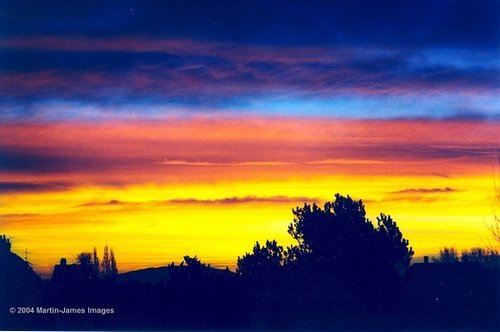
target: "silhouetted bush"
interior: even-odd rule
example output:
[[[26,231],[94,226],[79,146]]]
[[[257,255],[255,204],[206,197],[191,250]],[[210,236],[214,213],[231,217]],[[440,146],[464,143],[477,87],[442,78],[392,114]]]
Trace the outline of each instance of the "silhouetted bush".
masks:
[[[238,274],[258,286],[249,297],[258,301],[258,297],[268,299],[268,293],[280,299],[274,308],[279,311],[281,307],[296,308],[304,314],[327,316],[335,313],[374,312],[394,309],[403,296],[400,291],[401,282],[407,271],[413,252],[394,221],[388,216],[381,214],[378,218],[375,226],[367,219],[363,203],[337,194],[334,202],[326,202],[323,209],[315,204],[306,204],[293,210],[294,219],[288,229],[289,234],[298,242],[285,250],[274,241],[267,241],[265,246],[255,245],[252,252],[246,254],[238,259]]]
[[[433,258],[433,261],[437,263],[456,263],[460,261],[460,259],[458,253],[456,249],[452,247],[448,248],[449,247],[444,247],[444,248],[440,250],[439,256],[437,258]]]
[[[491,268],[496,267],[500,267],[500,256],[498,252],[494,250],[490,249],[476,248],[471,248],[473,249],[463,251],[461,255],[461,262],[468,264],[478,264],[484,267]]]
[[[277,274],[285,262],[285,253],[283,247],[278,245],[275,240],[271,241],[267,240],[265,246],[260,246],[259,241],[255,244],[251,254],[247,253],[242,257],[238,257],[237,264],[237,273],[246,277],[270,277]]]

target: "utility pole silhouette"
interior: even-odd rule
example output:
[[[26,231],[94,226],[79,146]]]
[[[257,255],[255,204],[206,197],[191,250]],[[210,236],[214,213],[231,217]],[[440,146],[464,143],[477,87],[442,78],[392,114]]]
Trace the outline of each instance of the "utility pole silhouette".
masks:
[[[25,252],[25,257],[24,257],[26,262],[28,262],[28,254],[32,252],[29,252],[26,247],[24,254]]]

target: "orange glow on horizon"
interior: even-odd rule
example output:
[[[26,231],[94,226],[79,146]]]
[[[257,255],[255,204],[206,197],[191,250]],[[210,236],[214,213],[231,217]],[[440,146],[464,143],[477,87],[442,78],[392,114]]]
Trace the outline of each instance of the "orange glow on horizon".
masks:
[[[89,251],[96,246],[100,254],[105,243],[114,248],[121,272],[142,267],[165,265],[173,261],[180,262],[184,255],[196,255],[205,262],[218,266],[234,268],[237,257],[250,250],[255,242],[276,239],[284,247],[293,241],[286,231],[292,217],[291,209],[306,202],[324,203],[338,193],[364,200],[368,215],[373,222],[381,211],[393,217],[419,256],[436,253],[443,246],[456,246],[459,250],[491,244],[488,223],[492,216],[493,167],[496,159],[500,126],[497,122],[344,120],[268,119],[205,119],[167,119],[157,122],[70,123],[17,125],[0,123],[0,147],[5,151],[15,151],[23,156],[21,167],[9,169],[0,174],[0,182],[12,184],[12,189],[2,192],[0,206],[1,233],[13,237],[13,250],[19,254],[28,248],[30,260],[38,271],[48,276],[51,267],[62,257],[72,258],[82,251]]]

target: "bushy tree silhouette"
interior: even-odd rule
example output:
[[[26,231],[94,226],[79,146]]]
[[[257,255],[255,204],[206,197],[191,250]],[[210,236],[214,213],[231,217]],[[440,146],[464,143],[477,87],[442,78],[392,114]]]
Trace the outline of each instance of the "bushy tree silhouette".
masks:
[[[75,258],[76,264],[87,267],[91,267],[94,278],[115,279],[118,275],[118,271],[117,264],[113,249],[111,249],[106,245],[104,248],[102,261],[101,262],[98,256],[95,246],[92,253],[88,252],[82,252],[78,254]]]
[[[295,298],[296,293],[296,288],[288,287],[290,275],[286,273],[286,253],[283,247],[279,245],[276,240],[271,241],[267,240],[264,246],[261,246],[259,242],[256,242],[251,253],[246,253],[242,257],[238,257],[236,273],[241,277],[241,289],[248,306],[252,309],[252,313],[269,324],[279,326],[285,321],[284,314],[286,310],[293,310],[293,302],[288,301],[288,296]]]
[[[500,254],[495,250],[491,249],[475,248],[470,249],[462,251],[461,256],[461,262],[468,264],[478,264],[485,267],[489,268],[496,267],[500,267]]]
[[[458,253],[456,249],[452,247],[448,248],[449,247],[444,247],[444,248],[440,250],[439,256],[437,258],[433,258],[433,261],[437,263],[458,263],[460,260]]]
[[[390,216],[380,214],[375,225],[368,219],[362,202],[337,194],[334,201],[325,203],[323,209],[316,204],[307,204],[292,210],[294,218],[288,229],[289,234],[298,242],[285,250],[274,241],[267,241],[264,247],[257,242],[252,251],[239,258],[237,271],[240,275],[270,281],[265,286],[280,287],[274,281],[278,276],[288,289],[296,292],[296,297],[304,300],[306,306],[328,308],[343,308],[351,311],[361,307],[371,309],[391,306],[397,303],[391,300],[397,298],[399,282],[409,267],[413,251],[397,226]]]
[[[385,269],[389,270],[393,269],[399,276],[403,276],[406,272],[409,266],[414,253],[411,247],[409,249],[409,240],[404,239],[401,232],[391,217],[383,214],[381,214],[377,219],[378,228],[376,228],[378,247],[381,251],[379,254],[380,263],[385,265]]]
[[[205,266],[197,256],[191,257],[189,255],[185,255],[183,259],[186,264],[187,267],[196,268],[194,269],[200,268]]]
[[[357,201],[336,193],[334,202],[326,202],[323,209],[315,204],[306,204],[293,210],[294,219],[287,230],[298,243],[296,248],[289,248],[288,253],[289,261],[294,262],[299,273],[305,273],[304,281],[314,283],[325,291],[318,293],[327,298],[336,298],[336,306],[347,306],[356,307],[361,305],[370,308],[389,306],[391,298],[396,297],[398,281],[405,275],[414,252],[391,217],[383,214],[378,217],[376,227],[366,216],[365,208],[361,200]]]
[[[481,266],[487,268],[491,268],[500,267],[500,255],[497,250],[491,249],[486,249],[478,247],[472,248],[468,250],[463,250],[460,255],[459,255],[457,250],[453,247],[445,247],[440,250],[439,256],[432,259],[436,263],[446,263],[450,264],[455,263],[473,264]]]
[[[205,264],[201,262],[201,261],[197,256],[191,257],[187,254],[184,258],[183,262],[186,264],[185,269],[186,274],[188,279],[193,280],[200,280],[208,270],[208,266]]]
[[[80,252],[82,253],[78,254],[75,260],[77,264],[82,265],[90,265],[92,261],[92,257],[90,253],[88,252]]]
[[[277,274],[279,269],[285,264],[285,252],[282,246],[279,246],[276,240],[271,241],[267,240],[265,246],[261,246],[257,241],[253,248],[252,253],[246,253],[243,257],[238,257],[237,264],[237,273],[246,277],[256,276],[255,277],[269,276]]]
[[[365,209],[361,200],[355,202],[350,196],[345,197],[337,194],[334,202],[327,202],[322,209],[315,204],[311,205],[306,204],[301,208],[293,209],[294,220],[290,225],[288,231],[298,243],[298,249],[290,248],[290,256],[295,256],[298,262],[303,261],[312,262],[325,268],[330,272],[337,271],[349,277],[368,268],[372,271],[385,268],[389,272],[397,273],[406,270],[409,266],[413,253],[408,240],[404,239],[398,227],[391,217],[381,214],[378,218],[376,227],[367,219]]]

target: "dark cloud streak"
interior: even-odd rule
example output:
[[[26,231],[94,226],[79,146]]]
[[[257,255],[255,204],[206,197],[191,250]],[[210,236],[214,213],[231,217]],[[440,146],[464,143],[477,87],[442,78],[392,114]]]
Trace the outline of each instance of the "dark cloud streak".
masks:
[[[65,152],[61,152],[56,155],[53,155],[39,151],[14,152],[12,148],[6,148],[2,151],[0,145],[0,172],[28,174],[40,174],[91,173],[109,170],[147,163],[147,161],[134,158],[128,158],[125,156],[119,156],[114,158],[103,156],[90,157],[88,156],[79,156],[78,153]]]
[[[123,202],[119,200],[108,200],[110,201],[102,202],[90,202],[79,205],[78,207],[95,207],[110,206],[114,206],[129,205],[132,203]]]
[[[82,204],[77,207],[125,207],[147,205],[159,206],[170,205],[229,205],[252,204],[287,204],[291,203],[302,204],[308,202],[316,202],[320,200],[318,198],[304,197],[291,197],[282,195],[276,196],[253,196],[236,196],[223,198],[211,199],[185,198],[181,198],[158,201],[157,200],[142,202],[128,202],[117,200],[111,200],[103,202],[94,201]]]
[[[72,187],[72,184],[65,182],[49,182],[45,183],[33,182],[0,182],[0,193],[16,193],[35,192],[58,191],[67,190]]]
[[[270,203],[274,204],[297,203],[301,203],[318,201],[318,198],[304,197],[273,196],[259,197],[261,196],[247,196],[239,197],[235,196],[231,197],[216,199],[198,199],[194,198],[182,199],[174,199],[166,201],[166,203],[171,204],[198,204],[209,205],[213,204],[228,205],[242,204],[255,203]]]
[[[448,193],[457,192],[458,190],[453,188],[447,187],[443,188],[410,188],[398,191],[392,192],[390,193],[393,194],[429,194],[444,193]]]

